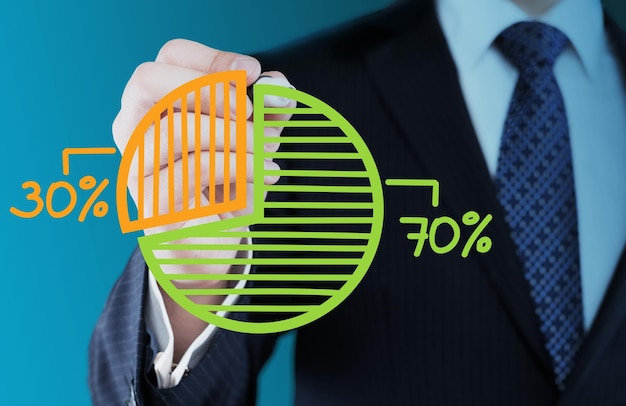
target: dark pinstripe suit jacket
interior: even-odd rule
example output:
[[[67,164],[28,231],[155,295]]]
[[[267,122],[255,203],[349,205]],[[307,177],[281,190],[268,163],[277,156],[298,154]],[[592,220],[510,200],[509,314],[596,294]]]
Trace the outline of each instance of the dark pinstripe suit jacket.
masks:
[[[428,192],[385,189],[385,226],[379,252],[361,285],[342,305],[320,320],[299,330],[297,348],[297,405],[626,405],[626,260],[623,254],[593,327],[587,337],[564,393],[557,391],[524,279],[458,85],[456,71],[431,4],[406,3],[335,33],[262,58],[265,68],[284,71],[295,86],[324,100],[344,115],[366,139],[383,177],[437,178],[442,186],[441,207],[430,209]],[[219,331],[205,358],[178,387],[158,391],[151,368],[152,355],[143,317],[146,289],[146,266],[136,251],[114,289],[94,333],[90,349],[90,384],[95,405],[120,405],[134,398],[139,404],[222,405],[254,404],[256,375],[273,348],[275,336],[258,336]],[[494,242],[492,252],[463,259],[456,255],[434,255],[425,253],[417,259],[412,256],[414,245],[405,238],[407,229],[396,221],[400,215],[451,216],[458,219],[468,209],[495,214],[488,231]],[[626,41],[611,20],[606,22],[621,60],[626,59]]]

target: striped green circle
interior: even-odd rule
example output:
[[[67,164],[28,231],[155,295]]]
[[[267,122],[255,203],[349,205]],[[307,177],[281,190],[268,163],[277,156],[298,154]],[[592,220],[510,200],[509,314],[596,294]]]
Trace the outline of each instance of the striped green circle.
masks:
[[[245,333],[272,333],[297,328],[318,319],[340,304],[359,284],[372,262],[380,240],[383,221],[383,197],[380,176],[369,149],[352,125],[335,110],[315,97],[297,90],[266,84],[256,84],[254,88],[254,130],[255,148],[254,213],[248,216],[142,237],[138,241],[149,268],[165,292],[180,305],[198,318],[222,328]],[[246,281],[277,283],[279,287],[263,288],[242,286],[211,290],[211,294],[261,295],[267,298],[286,296],[301,296],[325,298],[313,305],[271,304],[247,305],[243,304],[201,305],[193,303],[190,296],[206,293],[202,290],[177,288],[172,281],[183,280],[228,280],[242,284]],[[264,265],[262,273],[214,275],[191,273],[173,275],[164,272],[163,266],[168,264],[185,265],[218,264],[241,265]],[[155,252],[166,250],[246,250],[264,253],[272,257],[223,259],[199,258],[175,259],[158,259]],[[281,145],[289,144],[294,151],[265,152],[263,144],[277,140],[264,137],[264,126],[282,126],[296,128],[301,135],[280,136]],[[252,238],[252,245],[174,244],[170,242],[190,237],[221,237]],[[325,168],[267,171],[262,164],[265,158],[279,159],[283,162],[298,161],[323,162]],[[326,216],[269,217],[265,211],[281,209],[311,209],[330,214]],[[280,314],[282,318],[265,322],[236,320],[225,316],[226,312]],[[263,105],[264,98],[271,95],[296,100],[300,105],[296,108],[268,108]],[[300,283],[304,282],[342,285],[338,288],[312,288],[280,287],[281,282]],[[302,201],[282,201],[264,198],[266,191],[271,198],[276,192],[285,192],[299,197]],[[265,186],[262,179],[269,174],[291,179],[291,183]],[[292,120],[283,122],[265,121],[265,114],[293,114]],[[287,274],[267,272],[273,266],[298,266],[298,271]],[[356,186],[332,184],[339,179],[361,179],[361,184]],[[332,231],[307,230],[294,232],[293,225],[304,227],[332,227]],[[242,226],[265,227],[269,230],[240,232],[231,230]],[[306,268],[312,265],[333,270],[327,273],[307,273]],[[333,169],[332,164],[340,162],[354,164],[354,170]],[[323,147],[329,144],[341,144],[343,151],[329,151]],[[324,134],[307,134],[307,128],[319,131],[323,128]],[[337,267],[349,268],[350,272],[336,273]],[[355,227],[368,228],[367,232],[350,230]],[[348,197],[359,194],[360,199],[357,203]],[[327,257],[309,257],[326,253]],[[342,216],[330,215],[341,210]],[[334,196],[326,200],[320,196]],[[310,116],[314,119],[301,119]]]

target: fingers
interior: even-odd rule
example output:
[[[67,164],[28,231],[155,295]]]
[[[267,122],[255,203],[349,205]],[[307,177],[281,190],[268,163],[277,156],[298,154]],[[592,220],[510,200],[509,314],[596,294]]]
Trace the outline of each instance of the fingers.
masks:
[[[248,183],[246,186],[246,194],[247,200],[246,205],[243,209],[231,212],[222,213],[218,216],[222,219],[226,219],[234,217],[238,217],[251,214],[254,212],[254,184]],[[265,178],[265,184],[273,184],[278,181],[278,177],[274,178]],[[218,193],[222,192],[218,188]],[[278,168],[277,164],[275,168]]]
[[[276,137],[276,143],[265,143],[263,148],[267,151],[272,152],[277,150],[280,145],[279,137],[284,127],[277,126],[273,127],[264,127],[266,137]],[[296,107],[297,103],[293,100],[275,96],[266,96],[264,102],[265,107],[284,107],[291,108]],[[283,73],[276,71],[271,71],[269,72],[264,72],[261,76],[267,76],[275,80],[267,81],[272,84],[293,88]],[[264,121],[286,121],[291,118],[292,114],[264,114]],[[258,83],[262,83],[263,79],[262,77]]]
[[[238,141],[239,133],[235,122],[229,120],[228,125],[224,119],[216,118],[213,125],[209,116],[190,113],[185,114],[179,112],[161,118],[158,125],[151,126],[144,136],[143,149],[143,172],[139,175],[138,158],[138,150],[133,156],[130,166],[129,178],[145,177],[153,174],[155,170],[164,169],[169,163],[180,160],[182,156],[190,153],[209,152],[213,149],[219,153],[233,153],[238,151],[243,145]],[[254,130],[252,122],[247,121],[243,132],[245,136],[245,153],[254,153]],[[265,127],[264,131],[265,137],[279,137],[279,130],[273,127]],[[264,151],[269,152],[274,152],[280,147],[278,143],[264,143]],[[211,128],[215,129],[215,137],[206,136],[211,133]],[[170,138],[170,128],[174,129]],[[196,132],[196,127],[199,123],[198,132]],[[212,141],[215,145],[211,145]]]
[[[247,200],[245,208],[236,211],[219,213],[211,216],[196,218],[180,222],[144,229],[146,235],[158,233],[169,230],[190,227],[196,225],[211,223],[217,221],[252,214],[254,210],[254,185],[250,183],[246,183],[246,194]],[[182,251],[161,251],[162,258],[169,257],[184,257],[195,256],[198,251],[188,250]],[[210,239],[215,244],[234,244],[241,240],[239,238],[220,237]],[[176,242],[183,243],[207,243],[207,237],[195,237],[186,239]],[[206,270],[204,266],[192,272],[191,269],[199,267],[197,265],[186,265],[183,267],[191,273]],[[224,187],[218,187],[216,191],[217,199],[222,202]],[[210,204],[205,192],[201,197],[201,205],[204,206]],[[247,226],[242,226],[239,230],[244,231]],[[228,186],[234,188],[234,183]],[[227,265],[226,270],[231,266]],[[230,254],[234,256],[236,252]],[[180,269],[177,265],[176,269]],[[232,229],[233,231],[238,229]]]
[[[204,74],[232,70],[245,70],[247,74],[247,86],[257,80],[261,72],[261,67],[258,61],[250,56],[217,50],[196,42],[182,39],[174,39],[166,43],[159,52],[156,58],[156,62],[160,62],[168,64],[175,65],[202,72]]]
[[[239,133],[235,121],[216,118],[213,122],[208,115],[197,115],[193,113],[185,113],[177,112],[161,118],[158,124],[151,126],[144,136],[144,169],[142,176],[148,176],[154,173],[155,168],[162,169],[167,165],[170,159],[170,152],[172,161],[179,160],[183,155],[192,152],[207,152],[213,149],[217,152],[234,152],[241,148],[241,144],[237,145]],[[243,130],[245,134],[245,148],[248,153],[254,152],[254,131],[252,122],[246,121]],[[129,176],[138,177],[137,154],[134,155]],[[211,145],[212,141],[215,145]]]
[[[143,217],[152,217],[158,213],[162,214],[175,212],[236,199],[236,188],[235,184],[241,168],[237,163],[235,154],[201,152],[200,154],[190,153],[185,159],[181,159],[151,175],[144,178],[129,181],[129,190],[137,205],[143,205]],[[246,154],[245,182],[250,184],[254,183],[254,158],[252,154]],[[264,163],[266,170],[277,170],[280,166],[267,159]],[[264,178],[264,183],[272,184],[278,181],[278,177],[272,176]],[[210,162],[213,157],[215,162]],[[140,191],[140,182],[142,187]]]
[[[145,115],[157,102],[174,89],[206,74],[202,72],[181,67],[153,62],[149,62],[141,65],[136,69],[126,86],[122,96],[121,109],[113,123],[113,133],[117,144],[122,147],[126,145],[136,126]],[[192,112],[198,110],[205,114],[213,113],[217,117],[229,117],[234,118],[236,113],[235,104],[236,99],[234,86],[229,86],[224,90],[224,84],[219,83],[213,87],[207,86],[202,88],[199,95],[192,91],[186,95],[186,110]],[[247,97],[245,111],[237,114],[243,114],[247,119],[252,111],[252,104]],[[228,92],[229,105],[225,106],[225,92]],[[177,109],[181,109],[181,102],[177,101],[173,106]]]
[[[237,140],[235,113],[241,118],[242,111],[236,112],[234,106],[236,96],[232,85],[220,83],[210,89],[207,85],[198,92],[191,92],[186,99],[177,101],[172,107],[160,112],[160,118],[145,132],[141,148],[135,151],[130,170],[128,185],[131,195],[142,212],[143,217],[151,217],[156,213],[168,213],[233,199],[236,195],[237,161],[235,152],[242,152]],[[247,86],[257,80],[262,70],[257,60],[248,56],[217,50],[192,41],[174,40],[164,45],[159,52],[155,62],[144,63],[136,69],[123,92],[121,109],[113,124],[114,139],[120,151],[125,151],[137,125],[153,106],[175,88],[207,74],[231,70],[245,70]],[[252,121],[246,121],[245,172],[248,188],[252,188],[254,164],[254,127]],[[281,127],[264,127],[265,137],[276,137],[277,143],[263,143],[266,151],[278,150]],[[264,100],[266,107],[295,107],[296,102],[276,96],[269,96]],[[263,74],[277,80],[273,84],[290,86],[281,72],[268,72]],[[289,121],[291,114],[267,114],[264,120]],[[245,118],[251,120],[252,103],[246,96]],[[266,169],[280,169],[272,161],[265,161]],[[275,183],[279,177],[267,177],[264,183]],[[242,213],[232,211],[219,216],[238,215]],[[143,164],[141,172],[138,166],[140,151]]]
[[[261,84],[269,84],[294,89],[283,73],[276,71],[271,71],[269,72],[264,72],[261,77],[256,83]],[[284,97],[273,95],[266,95],[264,101],[264,107],[280,107],[284,108],[291,107],[295,107],[296,103],[295,101]],[[288,120],[291,116],[291,114],[280,114],[272,115],[268,114],[264,117],[267,119],[282,120]]]

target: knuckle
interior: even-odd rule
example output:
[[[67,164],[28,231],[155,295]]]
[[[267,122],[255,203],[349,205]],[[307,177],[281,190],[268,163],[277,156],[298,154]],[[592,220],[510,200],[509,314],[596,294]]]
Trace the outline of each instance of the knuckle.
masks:
[[[168,41],[161,47],[157,55],[156,60],[157,61],[172,63],[176,61],[178,50],[188,42],[187,40],[176,38]]]
[[[138,66],[129,80],[126,85],[121,98],[121,107],[120,112],[128,116],[136,115],[141,116],[150,109],[154,103],[152,96],[154,86],[157,79],[156,73],[156,63],[150,62],[145,62]]]
[[[274,152],[278,151],[279,147],[280,147],[280,143],[276,142],[277,143],[267,143],[266,146],[266,151],[269,152]]]
[[[137,103],[141,100],[141,96],[145,93],[146,87],[149,83],[151,77],[152,77],[154,69],[154,62],[144,62],[136,67],[125,87],[121,97],[121,102],[122,108],[127,108],[127,107]]]
[[[154,69],[156,64],[155,62],[143,62],[136,67],[128,83],[129,85],[132,84],[141,86],[149,83],[154,73]]]
[[[118,114],[112,123],[111,128],[114,141],[118,149],[121,151],[123,150],[123,142],[121,134],[122,134],[121,124],[120,121],[119,114]]]
[[[124,153],[127,147],[129,140],[130,136],[130,132],[127,127],[128,126],[122,112],[120,112],[113,121],[111,126],[113,138],[114,142],[120,153]]]
[[[236,58],[236,54],[220,51],[213,56],[212,60],[208,61],[209,72],[219,72],[229,70],[232,68],[232,65]]]
[[[137,95],[137,90],[134,84],[128,82],[125,87],[120,100],[120,104],[122,109],[127,108],[128,105],[131,104],[132,100],[134,100],[136,93]]]

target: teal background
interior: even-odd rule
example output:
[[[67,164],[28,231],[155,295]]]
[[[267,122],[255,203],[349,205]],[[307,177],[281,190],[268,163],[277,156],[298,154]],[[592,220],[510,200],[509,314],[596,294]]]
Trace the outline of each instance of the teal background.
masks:
[[[26,201],[21,185],[26,180],[37,180],[45,190],[50,183],[62,179],[77,183],[80,177],[90,173],[98,179],[109,178],[114,186],[119,155],[71,159],[71,174],[66,179],[61,172],[61,151],[66,147],[88,147],[113,146],[110,127],[119,107],[119,99],[125,83],[137,64],[154,58],[160,46],[169,39],[179,37],[193,39],[219,48],[242,52],[251,52],[275,46],[385,6],[392,0],[244,1],[189,0],[174,3],[163,1],[61,1],[26,0],[0,3],[0,57],[2,158],[0,162],[0,216],[2,271],[0,350],[3,356],[3,366],[0,370],[0,403],[14,405],[85,405],[90,403],[87,385],[87,348],[90,334],[110,290],[135,245],[137,234],[121,235],[116,219],[113,185],[101,196],[111,205],[108,216],[100,220],[91,216],[82,224],[77,221],[78,211],[64,219],[51,219],[45,212],[31,220],[20,219],[9,213],[10,206],[31,211],[33,204]],[[294,333],[281,338],[277,352],[261,376],[259,406],[289,405],[293,396],[292,358]],[[619,0],[606,1],[608,9],[626,26],[626,3]],[[58,207],[63,207],[63,199],[59,196]]]

